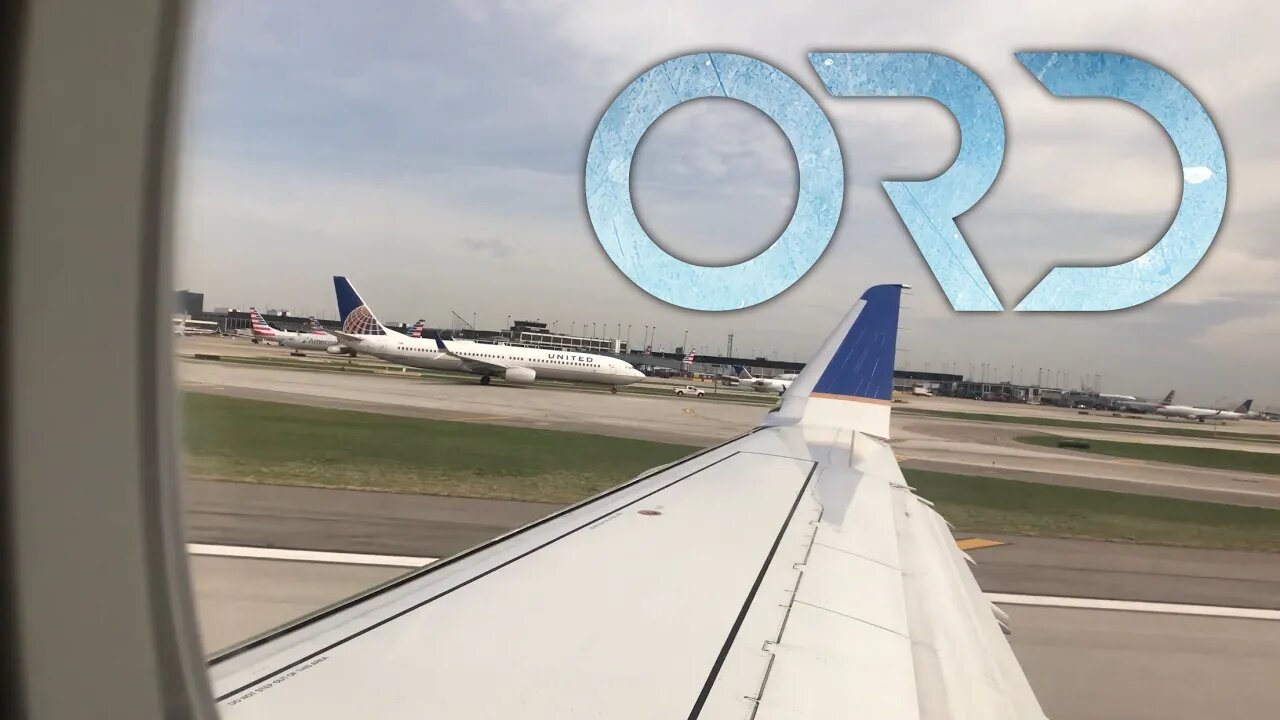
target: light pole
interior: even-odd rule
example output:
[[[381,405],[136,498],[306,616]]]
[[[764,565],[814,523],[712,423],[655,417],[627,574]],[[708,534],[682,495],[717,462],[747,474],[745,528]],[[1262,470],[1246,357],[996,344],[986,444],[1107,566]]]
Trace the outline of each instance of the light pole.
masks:
[[[642,342],[644,349],[647,349],[648,343],[649,325],[644,325],[645,330],[644,339]]]
[[[628,323],[627,332],[627,344],[628,352],[630,352],[632,348],[631,347],[631,333],[632,325]]]
[[[683,352],[687,355],[688,351],[687,339],[688,335],[688,331],[687,328],[684,332],[684,336],[682,344],[682,348]]]
[[[594,321],[592,324],[592,338],[596,338],[597,336],[597,325]]]

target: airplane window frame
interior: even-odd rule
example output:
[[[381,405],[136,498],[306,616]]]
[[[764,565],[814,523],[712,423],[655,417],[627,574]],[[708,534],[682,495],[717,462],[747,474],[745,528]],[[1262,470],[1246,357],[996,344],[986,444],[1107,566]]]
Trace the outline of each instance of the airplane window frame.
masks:
[[[215,715],[196,625],[181,524],[177,453],[178,422],[172,360],[170,244],[175,148],[186,40],[194,13],[177,0],[122,0],[113,4],[17,1],[0,6],[1,138],[10,151],[0,170],[0,219],[5,225],[0,263],[11,299],[2,310],[10,332],[33,333],[89,306],[112,322],[84,324],[78,337],[89,346],[113,348],[88,362],[69,353],[49,353],[41,343],[4,344],[4,479],[0,507],[8,532],[0,536],[0,695],[0,715],[17,718],[102,717],[214,719]]]

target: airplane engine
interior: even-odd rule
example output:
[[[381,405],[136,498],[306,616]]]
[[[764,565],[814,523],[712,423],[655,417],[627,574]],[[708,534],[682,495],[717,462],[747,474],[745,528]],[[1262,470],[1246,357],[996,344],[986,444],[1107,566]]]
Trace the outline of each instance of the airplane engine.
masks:
[[[533,369],[527,368],[508,368],[504,374],[504,378],[507,382],[515,384],[531,384],[535,381],[536,373]]]
[[[330,354],[341,355],[350,355],[351,357],[355,357],[356,353],[345,347],[340,345],[326,347],[326,352]]]

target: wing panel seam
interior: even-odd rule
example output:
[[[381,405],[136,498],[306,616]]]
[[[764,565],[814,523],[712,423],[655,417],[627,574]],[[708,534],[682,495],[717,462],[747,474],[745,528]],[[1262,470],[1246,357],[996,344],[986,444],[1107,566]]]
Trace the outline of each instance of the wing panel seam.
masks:
[[[720,671],[733,645],[755,597],[774,558],[783,538],[791,524],[797,509],[812,481],[818,466],[816,462],[808,461],[811,465],[808,473],[798,492],[750,589],[724,643],[710,671],[707,679],[689,715],[689,720],[695,720],[700,714],[708,699]]]

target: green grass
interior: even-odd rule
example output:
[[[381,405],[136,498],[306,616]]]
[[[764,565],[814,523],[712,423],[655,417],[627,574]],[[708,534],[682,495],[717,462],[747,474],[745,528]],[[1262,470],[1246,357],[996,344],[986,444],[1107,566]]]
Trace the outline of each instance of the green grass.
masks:
[[[953,474],[909,469],[903,471],[910,485],[922,496],[934,503],[937,510],[960,531],[1021,535],[1131,541],[1136,543],[1280,552],[1280,510],[1229,505]]]
[[[243,482],[317,486],[569,503],[611,487],[651,468],[695,452],[693,447],[576,433],[420,419],[188,393],[185,397],[184,436],[184,467],[188,477],[235,480]]]
[[[188,393],[184,399],[185,472],[190,477],[268,483],[569,503],[621,483],[646,470],[690,454],[698,448],[578,433],[432,420]],[[908,481],[960,530],[1005,534],[1114,539],[1157,544],[1280,551],[1280,510],[1252,508],[906,469]]]
[[[1263,453],[1217,448],[1163,445],[1144,443],[1134,443],[1088,439],[1089,448],[1065,448],[1079,452],[1207,468],[1273,474],[1280,474],[1280,453]],[[1075,439],[1049,435],[1033,435],[1015,438],[1018,442],[1046,447],[1057,447],[1060,440]]]
[[[930,416],[963,420],[1090,430],[1098,430],[1202,438],[1224,438],[1238,440],[1280,443],[1280,434],[1229,432],[1216,433],[1211,431],[1182,427],[1159,427],[1136,425],[1127,425],[1122,423],[1086,421],[1030,416],[1024,416],[903,408],[894,408],[895,413],[910,415]]]

